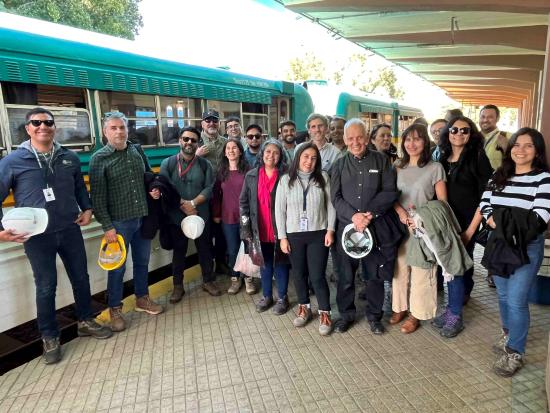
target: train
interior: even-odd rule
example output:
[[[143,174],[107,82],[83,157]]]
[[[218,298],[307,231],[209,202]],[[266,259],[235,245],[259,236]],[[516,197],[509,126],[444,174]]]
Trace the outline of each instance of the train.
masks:
[[[307,116],[315,110],[312,87],[286,81],[264,79],[224,70],[184,64],[60,38],[46,34],[31,33],[10,28],[0,28],[0,152],[4,155],[15,149],[27,138],[24,128],[24,114],[33,107],[42,106],[52,111],[56,120],[56,141],[77,152],[86,177],[90,156],[103,145],[100,123],[106,112],[122,111],[129,119],[129,138],[142,146],[153,168],[158,168],[164,158],[178,151],[177,131],[180,127],[190,125],[200,127],[201,113],[208,108],[214,108],[220,113],[222,134],[225,118],[238,115],[244,125],[255,123],[261,125],[269,136],[276,136],[279,122],[290,119],[296,122],[298,130],[305,131]],[[36,318],[34,283],[31,268],[20,244],[0,243],[0,300],[4,305],[0,318],[0,335]],[[404,107],[395,102],[386,102],[341,91],[334,106],[323,110],[325,114],[363,118],[371,128],[377,121],[392,124],[395,135],[422,113],[417,109]],[[107,284],[107,273],[96,265],[98,247],[104,232],[96,221],[83,228],[92,294],[104,292]],[[58,285],[56,307],[61,310],[73,304],[72,288],[58,259]],[[168,269],[172,254],[160,248],[158,240],[153,240],[150,270]],[[13,206],[13,200],[10,196],[3,204],[4,210]],[[132,272],[129,261],[126,281]],[[187,254],[194,255],[192,245]],[[57,25],[51,24],[53,34]]]

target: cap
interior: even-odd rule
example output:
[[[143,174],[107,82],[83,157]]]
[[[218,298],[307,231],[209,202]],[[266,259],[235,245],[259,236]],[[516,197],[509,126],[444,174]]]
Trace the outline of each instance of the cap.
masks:
[[[220,119],[219,112],[214,109],[211,108],[206,111],[202,113],[202,120],[204,120],[208,118],[213,118]]]
[[[204,230],[205,224],[204,220],[200,216],[196,215],[189,215],[182,220],[181,224],[181,228],[183,232],[188,238],[192,239],[196,239],[201,236]]]
[[[46,209],[41,208],[23,207],[19,207],[8,210],[1,221],[5,230],[9,229],[18,234],[27,234],[29,237],[43,233],[46,229],[48,224],[48,215]]]
[[[347,255],[357,259],[362,258],[369,254],[373,248],[374,244],[374,240],[369,229],[367,228],[362,232],[356,231],[356,230],[353,224],[348,224],[344,229],[342,235],[342,246]]]
[[[121,267],[125,263],[126,259],[126,250],[125,243],[123,237],[119,234],[117,234],[117,241],[108,244],[104,236],[101,242],[98,259],[98,265],[103,269],[108,271],[117,269]]]

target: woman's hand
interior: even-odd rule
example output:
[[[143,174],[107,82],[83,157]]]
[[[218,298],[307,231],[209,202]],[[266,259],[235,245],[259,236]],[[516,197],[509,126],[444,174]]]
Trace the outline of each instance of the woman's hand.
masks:
[[[493,217],[491,216],[487,219],[487,223],[491,228],[495,229],[496,227],[496,223],[494,221]]]
[[[213,221],[218,224],[221,223],[221,218],[217,217],[215,217],[214,216]]]
[[[417,227],[415,222],[414,219],[410,218],[407,218],[407,225],[411,230],[415,230]]]
[[[160,198],[161,194],[159,189],[158,188],[154,188],[153,190],[149,192],[149,194],[153,199],[158,200]]]
[[[334,231],[328,230],[327,231],[325,237],[324,244],[326,247],[330,247],[334,242]]]
[[[290,244],[287,238],[284,238],[280,240],[280,247],[283,253],[288,254],[291,252]]]

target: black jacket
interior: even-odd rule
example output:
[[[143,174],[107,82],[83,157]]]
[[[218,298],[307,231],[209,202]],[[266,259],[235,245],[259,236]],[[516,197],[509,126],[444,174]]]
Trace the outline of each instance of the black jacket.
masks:
[[[536,213],[531,210],[513,207],[495,209],[492,216],[496,226],[488,240],[481,263],[490,273],[504,277],[508,277],[518,268],[530,262],[527,253],[527,245],[545,230],[546,226]]]

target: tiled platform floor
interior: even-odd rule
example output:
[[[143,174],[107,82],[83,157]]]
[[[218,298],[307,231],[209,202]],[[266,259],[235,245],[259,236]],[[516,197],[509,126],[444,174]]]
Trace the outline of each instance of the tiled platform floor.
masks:
[[[63,346],[64,358],[58,365],[46,366],[38,358],[0,377],[0,412],[92,411],[135,412],[155,411],[216,412],[361,412],[433,412],[444,411],[467,412],[545,412],[544,378],[550,317],[549,307],[532,306],[532,318],[525,367],[512,379],[497,378],[489,369],[495,357],[489,347],[499,332],[496,293],[483,282],[484,271],[477,265],[475,291],[465,313],[466,330],[454,339],[443,339],[426,323],[414,334],[405,336],[394,326],[384,336],[373,336],[364,317],[347,333],[323,338],[317,333],[318,319],[302,330],[292,327],[293,312],[277,317],[270,312],[256,314],[253,303],[259,296],[250,297],[242,293],[235,296],[210,297],[195,284],[189,285],[183,301],[157,317],[131,312],[132,328],[105,341],[77,339]]]

